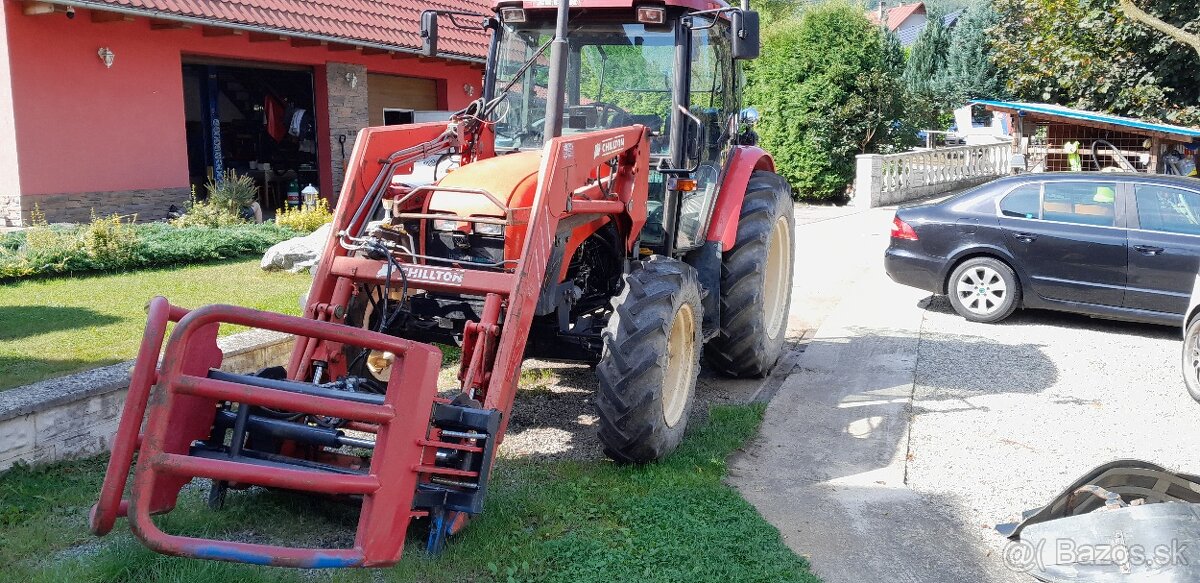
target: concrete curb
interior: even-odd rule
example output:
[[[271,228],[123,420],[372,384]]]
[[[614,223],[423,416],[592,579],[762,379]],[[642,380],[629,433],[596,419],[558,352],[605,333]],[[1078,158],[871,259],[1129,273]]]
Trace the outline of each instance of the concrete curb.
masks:
[[[109,450],[123,408],[133,361],[127,361],[0,392],[0,472],[19,462],[35,465],[98,454]],[[292,336],[260,329],[220,338],[218,343],[224,353],[223,370],[235,372],[252,372],[268,366],[284,364],[291,352]]]

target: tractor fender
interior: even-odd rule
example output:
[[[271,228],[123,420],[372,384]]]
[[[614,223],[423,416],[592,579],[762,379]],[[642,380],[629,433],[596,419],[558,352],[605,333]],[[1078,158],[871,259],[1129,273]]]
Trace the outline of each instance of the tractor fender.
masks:
[[[714,205],[706,239],[712,242],[718,242],[722,252],[728,251],[735,243],[741,208],[751,175],[755,170],[775,171],[775,166],[772,156],[758,146],[735,146],[731,154],[729,163]]]

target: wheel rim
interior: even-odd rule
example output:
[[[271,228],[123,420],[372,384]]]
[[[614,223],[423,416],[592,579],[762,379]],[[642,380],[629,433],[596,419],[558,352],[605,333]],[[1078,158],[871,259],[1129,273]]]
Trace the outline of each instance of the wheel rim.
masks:
[[[1187,348],[1185,354],[1186,363],[1191,367],[1187,369],[1191,375],[1190,379],[1195,383],[1200,383],[1200,330],[1190,332],[1186,344]]]
[[[673,427],[681,421],[689,396],[696,361],[694,357],[695,349],[695,325],[693,308],[688,304],[683,304],[678,311],[672,323],[668,339],[668,359],[664,379],[662,394],[662,403],[664,419],[668,427]]]
[[[766,333],[769,338],[774,339],[782,333],[784,326],[784,317],[787,312],[787,287],[790,283],[790,272],[792,249],[790,245],[790,223],[787,216],[780,215],[773,226],[768,251],[764,284],[764,301]]]
[[[990,315],[1000,310],[1008,296],[1007,284],[999,272],[990,267],[981,265],[968,268],[959,277],[956,290],[959,301],[968,311],[980,315]]]

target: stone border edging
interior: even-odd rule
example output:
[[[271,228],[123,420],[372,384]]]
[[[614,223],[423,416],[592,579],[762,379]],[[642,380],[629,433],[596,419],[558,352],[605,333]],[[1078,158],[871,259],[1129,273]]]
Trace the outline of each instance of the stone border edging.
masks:
[[[0,472],[19,462],[37,465],[108,451],[123,407],[133,360],[0,391]],[[221,369],[233,372],[252,372],[268,366],[284,364],[291,353],[292,336],[264,330],[252,330],[218,339],[218,344],[225,354]]]

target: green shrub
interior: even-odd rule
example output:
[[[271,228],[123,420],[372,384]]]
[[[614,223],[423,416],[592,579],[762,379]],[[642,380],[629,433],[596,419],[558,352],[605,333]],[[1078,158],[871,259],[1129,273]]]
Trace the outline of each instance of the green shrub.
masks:
[[[0,246],[0,280],[88,272],[129,270],[142,268],[200,263],[252,255],[260,255],[272,245],[298,235],[294,230],[272,224],[256,225],[249,224],[221,227],[193,227],[179,228],[167,223],[131,224],[112,217],[96,219],[91,225],[73,228],[55,228],[41,223],[26,230],[25,238],[27,242],[18,252]]]
[[[97,216],[93,210],[91,223],[81,231],[84,250],[100,270],[110,266],[114,268],[129,265],[136,258],[138,250],[138,236],[133,224],[137,220],[134,214],[128,222],[124,222],[120,215],[114,214],[107,217]]]
[[[854,176],[856,154],[876,151],[891,139],[889,130],[902,111],[897,69],[901,55],[865,17],[860,7],[841,0],[835,0],[806,9],[800,18],[776,22],[764,32],[762,57],[751,64],[745,102],[759,109],[762,120],[756,128],[764,148],[773,153],[779,173],[795,186],[798,196],[828,200],[843,195]]]
[[[25,231],[12,231],[5,233],[0,233],[0,250],[15,253],[23,247],[25,243]]]
[[[264,253],[272,245],[296,236],[296,231],[270,224],[256,225],[244,224],[235,226],[212,228],[205,227],[175,228],[165,225],[157,225],[143,232],[139,251],[142,265],[159,265],[188,264]]]
[[[207,183],[208,203],[224,209],[237,216],[243,208],[250,206],[258,197],[258,187],[250,176],[237,174],[236,171],[231,170],[224,173],[219,181],[211,180]]]
[[[291,209],[287,208],[278,210],[275,219],[275,224],[303,233],[310,233],[333,220],[333,214],[329,211],[326,199],[318,199],[316,204],[312,208],[304,207]]]
[[[54,271],[71,270],[71,263],[78,263],[85,260],[86,255],[83,249],[83,244],[78,235],[78,229],[74,227],[53,227],[48,224],[43,213],[35,206],[30,217],[30,226],[25,232],[24,256],[35,271],[49,270]]]
[[[244,222],[236,213],[216,204],[199,201],[193,198],[184,214],[172,221],[173,225],[179,228],[203,227],[212,228],[218,228],[244,224]]]
[[[28,261],[25,257],[4,247],[0,247],[0,280],[13,279],[27,276],[32,274],[33,270]]]

